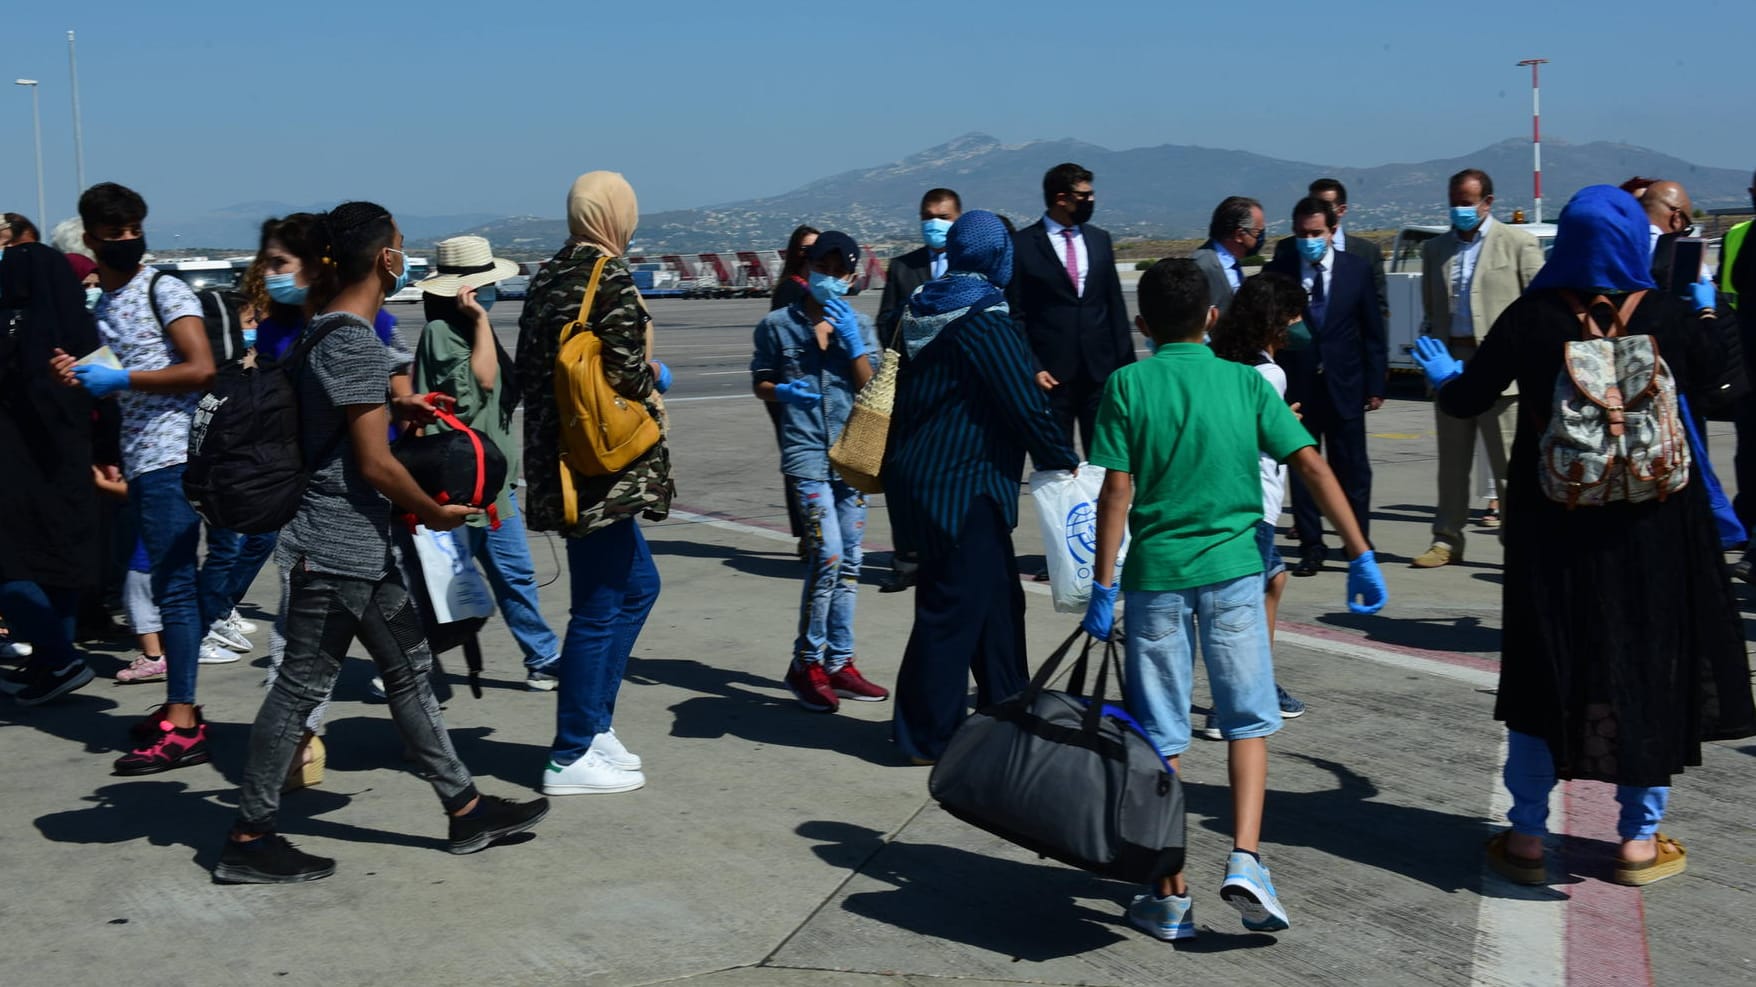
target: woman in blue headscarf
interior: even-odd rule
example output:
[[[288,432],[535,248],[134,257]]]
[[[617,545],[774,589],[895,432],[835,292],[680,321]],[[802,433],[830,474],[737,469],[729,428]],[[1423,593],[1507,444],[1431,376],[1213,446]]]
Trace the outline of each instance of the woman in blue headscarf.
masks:
[[[1073,469],[1079,459],[1054,424],[1043,392],[1035,385],[1031,357],[1010,316],[1004,293],[1012,271],[1012,237],[996,214],[980,210],[963,213],[948,233],[946,275],[917,288],[899,325],[896,344],[902,355],[882,479],[897,551],[918,556],[914,625],[896,684],[893,737],[904,754],[917,764],[935,762],[966,712],[968,675],[975,673],[978,708],[1018,692],[1028,684],[1023,625],[1023,598],[1010,534],[1017,521],[1018,486],[1027,450],[1042,469]]]
[[[1598,780],[1617,784],[1620,845],[1613,876],[1618,883],[1643,885],[1683,871],[1684,847],[1659,832],[1672,775],[1701,762],[1701,741],[1756,735],[1756,718],[1739,614],[1726,576],[1704,483],[1693,482],[1666,500],[1570,508],[1542,494],[1538,445],[1552,414],[1549,400],[1522,400],[1508,472],[1501,675],[1494,715],[1510,730],[1504,780],[1512,797],[1511,829],[1488,842],[1489,864],[1519,883],[1547,883],[1543,846],[1549,797],[1557,778]],[[1580,191],[1562,212],[1552,255],[1524,295],[1501,315],[1466,368],[1428,351],[1423,361],[1445,414],[1467,417],[1482,414],[1514,380],[1525,395],[1553,395],[1563,366],[1564,344],[1584,335],[1570,295],[1604,328],[1632,294],[1645,291],[1626,318],[1626,335],[1650,334],[1685,395],[1713,384],[1718,347],[1686,303],[1656,290],[1649,273],[1647,222],[1635,199],[1617,188],[1596,185]],[[1590,305],[1601,294],[1611,306]]]

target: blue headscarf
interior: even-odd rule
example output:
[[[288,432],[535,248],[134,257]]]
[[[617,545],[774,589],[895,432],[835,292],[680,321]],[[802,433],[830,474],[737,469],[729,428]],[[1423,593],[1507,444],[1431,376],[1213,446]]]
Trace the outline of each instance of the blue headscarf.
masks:
[[[976,210],[961,215],[947,234],[947,274],[924,284],[912,294],[897,335],[910,356],[915,355],[954,321],[967,315],[995,309],[1008,310],[1003,290],[1012,277],[1013,239],[999,218],[991,212]]]
[[[1567,289],[1583,292],[1617,293],[1656,288],[1650,272],[1650,247],[1648,219],[1634,196],[1611,185],[1593,185],[1580,190],[1563,209],[1557,224],[1557,235],[1549,258],[1526,290]]]

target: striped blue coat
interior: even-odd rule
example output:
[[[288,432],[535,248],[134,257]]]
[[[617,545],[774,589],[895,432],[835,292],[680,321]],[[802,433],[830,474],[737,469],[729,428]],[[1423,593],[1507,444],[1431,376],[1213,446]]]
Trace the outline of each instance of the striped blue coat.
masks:
[[[905,352],[900,368],[882,478],[896,548],[928,560],[950,557],[957,543],[965,517],[978,498],[991,498],[1010,527],[1016,525],[1019,490],[1026,451],[1043,469],[1073,469],[1078,457],[1052,419],[1046,396],[1035,383],[1030,353],[1003,307],[956,320],[911,357]]]

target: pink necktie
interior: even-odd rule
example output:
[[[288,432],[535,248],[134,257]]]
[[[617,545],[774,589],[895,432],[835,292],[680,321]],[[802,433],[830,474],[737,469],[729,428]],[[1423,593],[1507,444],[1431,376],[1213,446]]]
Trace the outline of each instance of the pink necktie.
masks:
[[[1064,228],[1060,231],[1065,241],[1065,263],[1066,271],[1076,295],[1079,293],[1079,269],[1074,239],[1075,233],[1071,228]]]

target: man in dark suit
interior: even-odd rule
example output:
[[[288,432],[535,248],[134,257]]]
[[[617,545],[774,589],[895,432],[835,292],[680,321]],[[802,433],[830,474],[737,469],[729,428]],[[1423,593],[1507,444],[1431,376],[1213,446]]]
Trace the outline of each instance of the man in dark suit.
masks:
[[[1382,319],[1387,326],[1390,320],[1385,266],[1382,248],[1374,241],[1361,237],[1350,237],[1342,224],[1349,210],[1347,192],[1344,185],[1334,178],[1321,178],[1312,182],[1308,189],[1308,196],[1326,200],[1334,206],[1337,216],[1334,245],[1339,252],[1356,255],[1370,264]],[[1277,242],[1273,259],[1278,261],[1295,255],[1294,237],[1286,237]]]
[[[1193,253],[1192,258],[1207,278],[1214,305],[1224,314],[1229,308],[1230,301],[1244,280],[1242,265],[1244,258],[1260,253],[1266,244],[1265,218],[1260,204],[1256,199],[1240,196],[1232,196],[1223,200],[1215,209],[1210,220],[1209,241]]]
[[[1387,380],[1388,337],[1367,261],[1334,248],[1338,216],[1331,202],[1307,196],[1293,210],[1294,250],[1275,259],[1265,268],[1299,280],[1309,295],[1304,319],[1313,341],[1307,348],[1281,351],[1276,357],[1288,374],[1287,401],[1301,405],[1303,422],[1327,458],[1363,531],[1367,531],[1372,473],[1366,447],[1365,414],[1382,407]],[[1312,496],[1296,476],[1291,479],[1296,536],[1303,547],[1294,575],[1309,576],[1320,570],[1325,553],[1321,516]]]
[[[1108,233],[1088,223],[1095,206],[1091,172],[1076,164],[1064,163],[1051,168],[1043,177],[1044,217],[1014,234],[1014,272],[1007,296],[1013,319],[1031,348],[1036,364],[1038,385],[1048,392],[1052,414],[1071,445],[1076,422],[1084,448],[1089,449],[1105,381],[1112,371],[1135,360],[1134,343]]]
[[[947,188],[934,188],[925,193],[921,201],[919,213],[925,246],[893,259],[890,263],[876,323],[878,337],[883,346],[890,347],[909,298],[920,285],[943,275],[946,270],[946,238],[951,225],[961,216],[961,199],[957,192]]]

